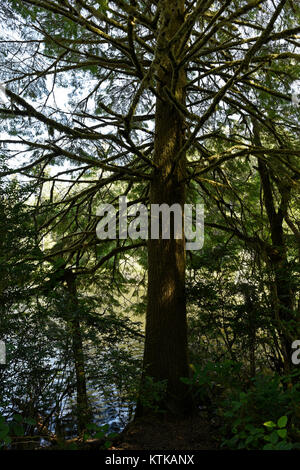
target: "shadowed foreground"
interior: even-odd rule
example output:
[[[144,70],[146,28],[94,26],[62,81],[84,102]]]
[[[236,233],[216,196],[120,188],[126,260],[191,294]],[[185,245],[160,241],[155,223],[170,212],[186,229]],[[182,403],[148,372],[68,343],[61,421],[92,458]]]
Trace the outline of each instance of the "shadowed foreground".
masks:
[[[150,418],[143,418],[129,424],[115,442],[111,450],[207,450],[216,450],[219,448],[218,439],[218,431],[202,416],[192,416],[188,418],[161,420]]]

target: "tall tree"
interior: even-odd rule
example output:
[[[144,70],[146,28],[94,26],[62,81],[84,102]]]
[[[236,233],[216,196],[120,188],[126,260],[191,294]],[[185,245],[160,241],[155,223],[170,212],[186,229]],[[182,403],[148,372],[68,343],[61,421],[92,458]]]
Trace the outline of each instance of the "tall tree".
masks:
[[[175,410],[188,408],[191,401],[187,399],[185,387],[179,378],[188,376],[186,307],[185,292],[185,239],[175,239],[175,234],[171,233],[171,240],[148,240],[148,298],[144,360],[144,373],[158,380],[168,379],[167,392],[169,408]],[[184,1],[177,0],[173,2],[161,1],[160,26],[158,33],[155,61],[159,64],[157,71],[157,89],[154,147],[153,161],[156,166],[150,188],[150,204],[179,204],[184,214],[185,193],[186,161],[185,151],[178,157],[178,150],[183,148],[185,140],[185,127],[184,118],[181,113],[170,101],[161,100],[165,90],[170,90],[179,104],[185,106],[186,68],[172,65],[172,56],[177,63],[184,57],[186,47],[185,40],[177,32],[184,24]],[[173,40],[172,48],[168,44]],[[159,231],[163,232],[162,225]]]
[[[7,156],[16,155],[21,144],[30,160],[18,169],[19,173],[45,181],[44,171],[47,166],[67,161],[71,164],[50,178],[55,186],[58,181],[68,183],[61,195],[61,211],[48,225],[57,225],[74,206],[78,210],[88,202],[91,209],[99,191],[115,181],[124,183],[122,194],[130,194],[132,187],[139,187],[139,197],[151,203],[184,204],[188,182],[204,180],[205,173],[233,159],[254,155],[261,159],[271,154],[288,164],[286,155],[299,156],[300,152],[295,145],[286,147],[278,136],[284,127],[296,128],[293,116],[283,115],[277,128],[271,125],[262,95],[291,104],[290,85],[297,71],[292,62],[300,57],[295,48],[300,29],[295,20],[300,11],[297,2],[285,0],[221,1],[113,0],[109,2],[84,0],[10,0],[8,4],[12,23],[19,22],[20,37],[14,37],[2,47],[6,55],[0,73],[7,84],[8,104],[0,109],[1,115],[6,118],[7,130],[20,138],[2,138]],[[173,233],[171,240],[148,240],[148,302],[144,365],[145,372],[157,381],[168,381],[167,402],[172,411],[179,412],[186,408],[187,401],[181,377],[188,373],[185,298],[185,248],[183,240],[176,240]],[[273,139],[272,146],[260,142],[254,146],[241,137],[220,135],[221,127],[228,125],[228,117],[237,113],[243,122],[242,133],[249,136],[249,122],[254,117]],[[95,244],[95,218],[91,212],[88,229],[79,227],[62,249],[74,253],[82,250],[85,245]],[[216,138],[221,141],[226,139],[234,145],[220,152],[215,151]],[[58,101],[55,96],[61,87],[69,89],[70,100],[63,104],[62,93]],[[76,183],[64,175],[74,174],[80,188],[75,196],[70,196],[70,187]],[[86,182],[83,178],[92,169],[97,170],[95,180]]]

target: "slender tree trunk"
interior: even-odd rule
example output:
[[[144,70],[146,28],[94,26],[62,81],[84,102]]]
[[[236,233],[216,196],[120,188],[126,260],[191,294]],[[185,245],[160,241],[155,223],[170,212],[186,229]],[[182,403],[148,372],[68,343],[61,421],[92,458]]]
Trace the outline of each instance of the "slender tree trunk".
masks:
[[[250,369],[249,367],[250,378],[254,378],[256,373],[256,356],[255,352],[256,342],[256,328],[257,330],[256,321],[256,312],[255,305],[250,296],[245,292],[246,306],[248,307],[249,327],[249,361]]]
[[[72,346],[75,369],[76,381],[77,403],[77,423],[79,435],[83,434],[89,421],[90,412],[89,407],[86,384],[85,363],[83,349],[83,344],[79,314],[78,295],[77,293],[76,278],[73,273],[69,271],[65,276],[67,284],[69,299],[69,323],[71,328],[72,342]]]
[[[270,170],[263,160],[258,159],[258,166],[264,197],[265,206],[270,228],[272,244],[271,248],[268,254],[270,262],[274,272],[274,291],[275,317],[278,327],[278,333],[280,337],[281,349],[283,357],[283,366],[285,373],[289,373],[292,367],[291,357],[292,355],[292,341],[297,338],[297,323],[296,312],[294,309],[294,303],[295,293],[293,290],[291,279],[291,269],[287,258],[286,245],[284,234],[283,222],[288,210],[288,204],[290,200],[291,190],[291,186],[280,183],[276,186],[279,191],[281,199],[277,211],[275,207],[275,198],[273,192],[273,183],[271,177]],[[258,123],[253,120],[254,141],[255,145],[262,146],[260,138],[260,132]]]
[[[292,358],[292,343],[297,337],[296,319],[294,318],[293,309],[293,299],[294,295],[291,287],[290,272],[290,268],[287,260],[285,254],[283,254],[274,260],[273,261],[273,266],[275,277],[275,290],[277,309],[277,315],[279,335],[281,340],[284,368],[285,373],[289,373],[292,367],[291,356]]]
[[[274,291],[275,319],[277,323],[281,346],[281,350],[283,358],[283,366],[285,373],[289,373],[292,366],[291,358],[292,354],[292,342],[297,336],[296,319],[294,315],[294,292],[292,288],[291,275],[291,268],[287,259],[286,246],[284,237],[283,220],[283,215],[280,207],[277,213],[269,211],[269,220],[271,232],[272,248],[269,254],[270,264],[274,273]],[[264,172],[266,171],[264,164],[259,163]],[[266,194],[271,197],[266,188]],[[267,175],[263,175],[263,180]],[[265,181],[265,187],[267,187]]]
[[[146,323],[146,334],[144,356],[144,375],[152,377],[156,381],[167,381],[167,392],[164,404],[171,412],[176,413],[184,411],[190,404],[186,397],[187,392],[186,387],[180,379],[188,375],[187,346],[186,304],[185,295],[185,241],[183,236],[181,240],[174,238],[171,231],[171,240],[148,240],[148,301]],[[171,204],[177,203],[183,208],[185,201],[185,187],[184,183],[186,159],[183,154],[174,171],[173,165],[175,158],[184,143],[185,135],[183,118],[177,110],[168,100],[157,99],[156,107],[154,161],[157,166],[150,189],[150,204]],[[159,96],[163,97],[165,87],[171,90],[179,102],[184,104],[186,77],[184,70],[174,70],[171,65],[169,53],[166,46],[167,41],[171,39],[183,23],[184,1],[180,0],[161,1],[160,35],[158,41],[158,57],[159,65],[157,73],[158,77],[157,91]],[[136,415],[146,414],[147,410],[139,404]],[[179,44],[175,45],[173,51],[175,58],[178,51]]]

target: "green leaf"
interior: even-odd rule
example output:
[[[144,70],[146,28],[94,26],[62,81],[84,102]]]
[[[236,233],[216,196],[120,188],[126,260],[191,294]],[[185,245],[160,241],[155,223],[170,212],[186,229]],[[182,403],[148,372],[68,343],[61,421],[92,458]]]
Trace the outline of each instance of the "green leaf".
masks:
[[[276,432],[274,432],[268,437],[270,438],[270,442],[273,444],[276,444],[278,441],[278,436]]]
[[[273,450],[273,448],[272,444],[266,444],[265,446],[264,444],[263,450]]]
[[[264,426],[266,426],[268,428],[272,428],[276,427],[276,424],[274,422],[270,421],[266,422],[265,421]]]
[[[13,414],[13,420],[17,423],[21,423],[23,420],[22,416],[20,415],[15,414],[14,416]]]
[[[9,432],[9,426],[5,423],[6,424],[2,424],[0,428],[0,437],[4,435],[7,435]]]
[[[26,418],[24,419],[24,423],[25,423],[29,425],[35,425],[36,423],[35,419],[31,418]]]
[[[288,419],[287,416],[283,416],[279,418],[277,424],[277,425],[279,428],[283,428],[286,427]]]
[[[19,436],[24,436],[24,429],[22,424],[16,423],[17,424],[13,424],[12,428],[15,435],[21,437]]]
[[[110,441],[106,441],[104,445],[104,446],[107,450],[110,446],[111,448],[112,442]]]
[[[280,442],[276,445],[276,449],[274,450],[291,450],[293,447],[294,446],[290,443],[284,442],[286,441],[282,441]]]
[[[76,442],[72,443],[68,446],[68,450],[78,450],[77,444],[75,443]]]
[[[88,430],[92,430],[96,431],[100,428],[94,423],[90,423],[92,424],[89,424],[86,426]]]
[[[278,432],[276,433],[280,436],[278,437],[284,438],[282,439],[286,438],[287,434],[287,430],[285,429],[280,429],[276,431]]]

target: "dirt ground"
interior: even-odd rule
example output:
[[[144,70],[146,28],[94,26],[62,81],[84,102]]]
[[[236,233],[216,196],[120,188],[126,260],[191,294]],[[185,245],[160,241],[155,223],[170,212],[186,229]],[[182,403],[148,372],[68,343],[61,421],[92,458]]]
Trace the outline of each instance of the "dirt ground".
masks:
[[[110,450],[217,450],[219,447],[217,429],[211,425],[205,417],[200,415],[177,419],[159,419],[151,417],[141,419],[129,424],[114,443]]]

